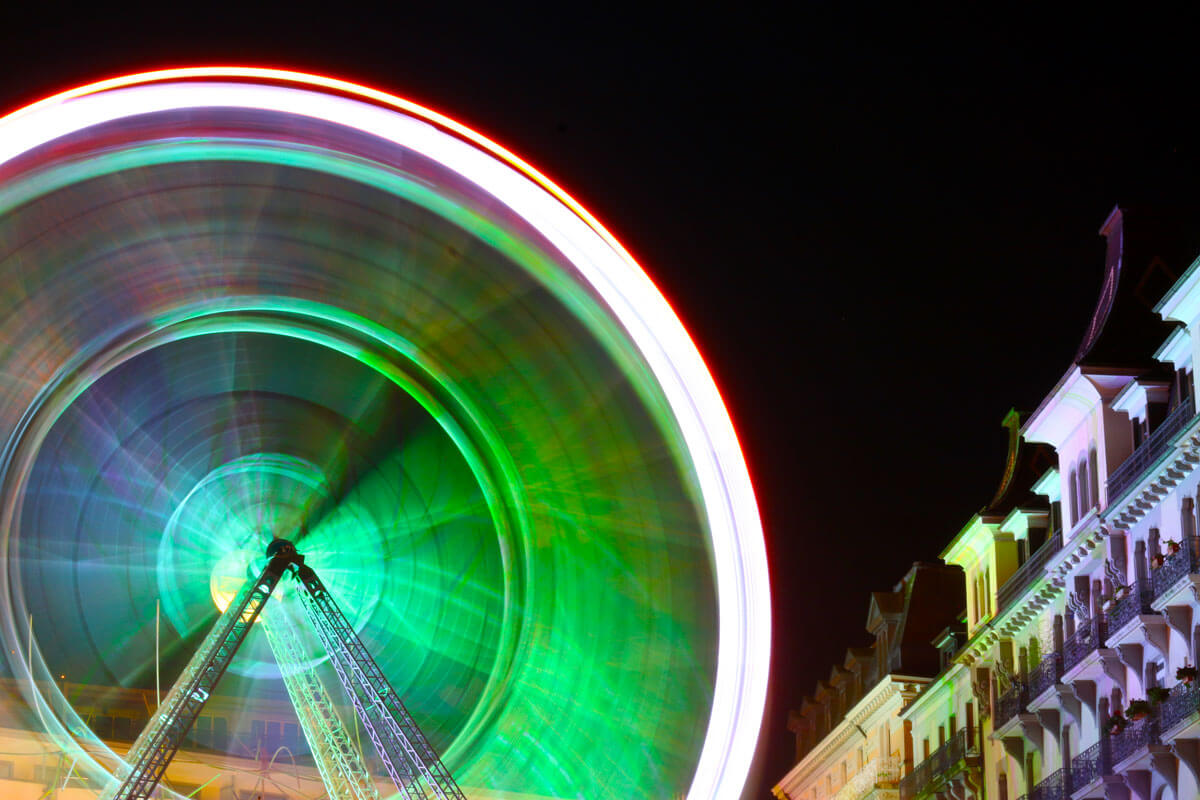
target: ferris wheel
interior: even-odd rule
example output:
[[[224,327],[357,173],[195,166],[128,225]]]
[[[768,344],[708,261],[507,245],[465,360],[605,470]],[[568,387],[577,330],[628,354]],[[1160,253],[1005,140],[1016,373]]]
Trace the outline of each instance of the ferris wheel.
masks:
[[[58,682],[145,688],[180,673],[269,542],[282,537],[301,549],[461,786],[543,797],[737,797],[745,780],[761,724],[769,653],[769,598],[762,532],[747,471],[731,422],[702,359],[665,300],[621,245],[566,193],[517,157],[452,120],[388,94],[330,78],[253,68],[188,68],[118,78],[57,95],[0,119],[0,549],[4,650],[38,731],[74,752],[76,769],[102,785],[119,764]],[[282,667],[266,635],[250,630],[222,685],[247,702],[288,700],[283,672],[324,670],[329,653],[310,647]]]

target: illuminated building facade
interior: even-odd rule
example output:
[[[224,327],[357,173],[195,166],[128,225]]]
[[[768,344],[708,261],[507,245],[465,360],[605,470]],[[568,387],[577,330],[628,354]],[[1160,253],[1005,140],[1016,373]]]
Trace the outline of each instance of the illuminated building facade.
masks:
[[[1200,687],[1195,667],[1200,646],[1200,539],[1197,535],[1200,452],[1200,421],[1195,408],[1194,355],[1200,345],[1200,258],[1200,240],[1178,214],[1118,207],[1100,229],[1107,242],[1104,285],[1079,350],[1063,377],[1028,418],[1012,413],[1004,421],[1011,442],[1001,484],[993,500],[956,535],[941,554],[946,563],[961,568],[966,603],[942,609],[962,625],[951,624],[930,642],[941,654],[941,667],[896,714],[897,726],[912,741],[915,758],[901,760],[898,800],[1065,800],[1180,800],[1200,797]],[[847,781],[801,784],[788,780],[805,764],[805,759],[774,788],[778,798],[860,800],[873,794]],[[801,752],[828,750],[824,731],[823,738]],[[818,702],[824,684],[805,707]]]
[[[829,679],[818,684],[817,690],[788,723],[796,735],[798,763],[775,788],[777,796],[806,799],[815,797],[897,799],[900,775],[914,760],[914,740],[899,712],[916,697],[940,667],[940,651],[930,642],[956,620],[960,603],[944,603],[964,595],[960,568],[951,565],[916,562],[891,591],[872,593],[866,627],[876,640],[869,648],[849,648],[842,665],[832,668]]]

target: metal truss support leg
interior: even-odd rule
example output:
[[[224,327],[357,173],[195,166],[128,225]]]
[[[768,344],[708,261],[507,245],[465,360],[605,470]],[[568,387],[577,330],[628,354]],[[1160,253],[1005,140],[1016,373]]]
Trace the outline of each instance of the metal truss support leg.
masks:
[[[287,600],[278,598],[263,614],[262,623],[302,729],[326,788],[329,800],[379,800],[378,790],[358,751],[354,746],[334,708],[333,703],[314,669],[305,668],[306,658],[299,645],[301,634]]]
[[[302,585],[301,598],[310,621],[329,654],[339,678],[351,698],[387,770],[398,788],[413,800],[423,800],[429,796],[426,789],[439,800],[467,800],[452,777],[333,599],[312,568],[301,565],[296,573]]]
[[[282,574],[293,559],[278,555],[271,560],[258,579],[247,582],[214,625],[185,669],[131,748],[125,759],[131,769],[119,784],[112,785],[101,794],[102,800],[148,800],[214,688],[247,635]]]

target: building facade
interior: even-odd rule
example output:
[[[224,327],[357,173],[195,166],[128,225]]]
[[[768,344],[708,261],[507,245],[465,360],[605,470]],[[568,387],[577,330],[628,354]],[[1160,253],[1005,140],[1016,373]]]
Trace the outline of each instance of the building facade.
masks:
[[[789,720],[789,727],[796,735],[798,763],[774,789],[776,796],[793,800],[815,800],[819,798],[897,800],[900,776],[922,755],[900,711],[913,700],[940,669],[941,654],[931,641],[956,620],[963,590],[961,568],[939,562],[917,562],[889,592],[873,592],[869,603],[866,627],[875,640],[869,648],[849,648],[842,664],[833,668],[828,679],[819,683],[814,693]]]
[[[953,621],[928,642],[940,656],[940,667],[903,699],[893,725],[910,745],[914,757],[899,759],[898,800],[1064,800],[1193,800],[1200,797],[1200,685],[1196,668],[1200,639],[1200,418],[1196,413],[1195,355],[1200,345],[1200,228],[1180,212],[1118,207],[1100,229],[1107,242],[1104,280],[1098,302],[1072,364],[1032,414],[1005,418],[1010,447],[999,488],[991,502],[952,538],[940,557],[963,580],[963,606],[942,608]],[[774,790],[782,800],[836,796],[790,780],[814,753],[832,752],[826,738],[798,748],[799,764]],[[815,738],[822,729],[794,724],[797,735]],[[860,800],[872,794],[853,790],[838,798]],[[816,694],[804,706],[822,704]]]

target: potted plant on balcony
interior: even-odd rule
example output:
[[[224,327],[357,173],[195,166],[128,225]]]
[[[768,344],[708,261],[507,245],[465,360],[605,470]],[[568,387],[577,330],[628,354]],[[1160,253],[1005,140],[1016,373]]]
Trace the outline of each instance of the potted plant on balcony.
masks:
[[[1106,724],[1106,731],[1111,736],[1119,735],[1129,724],[1129,720],[1118,711],[1110,716]]]
[[[1154,553],[1150,559],[1150,563],[1151,569],[1157,570],[1163,566],[1165,562],[1165,556],[1161,553]]]
[[[1173,556],[1179,552],[1181,548],[1180,542],[1176,540],[1167,540],[1165,544],[1167,548],[1167,556]]]
[[[1190,685],[1197,677],[1197,668],[1185,662],[1184,666],[1179,667],[1176,672],[1176,679]]]
[[[1153,708],[1147,700],[1132,700],[1129,704],[1126,710],[1129,721],[1142,719],[1152,714]]]
[[[1147,689],[1147,698],[1153,705],[1157,706],[1166,700],[1169,696],[1169,690],[1165,687],[1152,687]]]
[[[1109,593],[1107,594],[1101,594],[1100,597],[1101,610],[1106,613],[1111,610],[1115,602],[1114,594]]]

